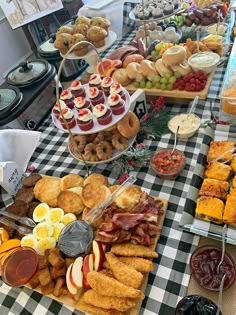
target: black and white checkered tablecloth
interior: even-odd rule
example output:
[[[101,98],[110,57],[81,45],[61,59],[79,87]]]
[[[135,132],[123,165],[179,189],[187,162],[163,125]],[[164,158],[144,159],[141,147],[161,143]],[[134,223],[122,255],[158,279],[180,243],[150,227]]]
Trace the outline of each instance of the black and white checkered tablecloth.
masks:
[[[157,246],[158,258],[154,260],[155,268],[149,275],[148,282],[145,293],[146,297],[143,302],[140,314],[151,315],[157,314],[162,315],[174,315],[177,301],[186,294],[190,276],[189,264],[190,255],[199,243],[199,237],[183,231],[178,227],[186,197],[190,187],[190,183],[204,134],[204,128],[200,128],[198,133],[187,141],[178,141],[177,148],[183,152],[187,159],[186,165],[180,176],[175,180],[164,180],[156,177],[153,171],[147,167],[135,168],[132,173],[137,177],[137,184],[151,195],[168,199],[169,203],[160,239]],[[37,172],[50,175],[62,176],[68,173],[79,173],[85,177],[86,169],[69,154],[67,147],[67,134],[55,128],[49,116],[40,129],[42,133],[41,140],[30,161],[29,166],[34,166]],[[55,314],[59,315],[82,314],[78,311],[70,308],[27,288],[11,288],[0,281],[0,314],[19,315],[32,315]],[[216,70],[210,89],[208,98],[198,102],[195,112],[200,116],[203,122],[211,119],[210,106],[211,101],[215,110],[219,110],[219,95],[226,64]],[[170,133],[163,135],[159,141],[147,140],[144,142],[148,148],[154,151],[157,147],[165,148],[174,144],[174,137]],[[110,164],[102,164],[92,168],[93,172],[102,173],[108,177],[111,184],[117,182],[117,177]],[[167,105],[172,115],[187,111],[190,107],[190,103],[183,105]],[[135,33],[131,33],[102,54],[105,56],[115,48],[129,43]],[[11,202],[8,196],[1,191],[0,209]]]

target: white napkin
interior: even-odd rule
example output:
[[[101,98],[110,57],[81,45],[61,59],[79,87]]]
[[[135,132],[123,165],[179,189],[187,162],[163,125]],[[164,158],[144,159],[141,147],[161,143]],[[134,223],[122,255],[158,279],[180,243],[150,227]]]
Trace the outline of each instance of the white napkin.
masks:
[[[40,137],[42,132],[14,129],[5,129],[0,131],[0,162],[13,161],[25,171],[26,171],[29,161],[39,142]]]

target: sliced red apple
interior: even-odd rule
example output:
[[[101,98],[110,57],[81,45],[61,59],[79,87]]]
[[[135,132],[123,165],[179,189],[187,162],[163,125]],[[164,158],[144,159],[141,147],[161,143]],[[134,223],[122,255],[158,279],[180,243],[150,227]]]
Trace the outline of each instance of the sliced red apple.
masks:
[[[104,261],[105,257],[103,249],[102,243],[95,240],[94,240],[92,245],[93,249],[94,257],[94,270],[96,271],[100,271],[102,268]]]
[[[85,256],[82,269],[83,273],[83,285],[85,289],[92,289],[87,281],[87,275],[89,272],[94,270],[94,254],[92,253]]]
[[[71,279],[71,271],[73,266],[73,262],[67,269],[66,276],[66,282],[67,288],[69,292],[69,293],[74,300],[77,300],[78,296],[78,289],[72,284]]]
[[[71,273],[71,279],[70,279],[73,286],[79,289],[83,287],[83,272],[82,274],[83,258],[81,257],[77,257],[72,266]]]

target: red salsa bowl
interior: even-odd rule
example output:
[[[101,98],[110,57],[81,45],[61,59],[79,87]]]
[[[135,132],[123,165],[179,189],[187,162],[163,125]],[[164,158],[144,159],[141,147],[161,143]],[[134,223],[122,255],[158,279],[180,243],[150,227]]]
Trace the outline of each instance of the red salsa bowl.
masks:
[[[218,247],[212,246],[202,246],[195,250],[191,257],[190,262],[190,266],[191,272],[196,281],[204,288],[213,291],[219,291],[220,285],[222,279],[225,273],[226,275],[224,282],[223,290],[228,289],[232,285],[235,280],[236,274],[234,260],[230,257],[228,253],[225,253],[223,261],[220,267],[219,273],[217,273],[217,267],[221,259],[222,249]]]
[[[150,163],[150,164],[152,168],[160,178],[169,179],[175,179],[181,172],[185,166],[186,159],[183,153],[176,149],[172,152],[172,149],[160,149],[156,151],[156,152],[152,157]]]

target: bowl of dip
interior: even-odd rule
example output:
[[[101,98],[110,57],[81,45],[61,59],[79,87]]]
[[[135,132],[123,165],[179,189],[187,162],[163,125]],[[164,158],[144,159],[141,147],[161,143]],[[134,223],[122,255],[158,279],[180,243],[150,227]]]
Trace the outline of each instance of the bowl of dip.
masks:
[[[191,113],[189,114],[182,114],[174,116],[168,123],[168,127],[170,131],[174,134],[176,134],[178,126],[180,126],[178,133],[178,138],[181,139],[185,140],[191,137],[196,133],[199,128],[201,123],[200,118],[196,115]]]
[[[188,58],[188,62],[192,69],[195,73],[200,70],[204,71],[207,74],[209,74],[214,71],[216,67],[220,60],[220,56],[217,54],[213,52],[207,52],[209,51],[205,52],[196,53],[192,55]]]
[[[234,261],[226,251],[224,257],[222,264],[221,264],[219,273],[217,273],[217,267],[221,259],[222,251],[221,247],[211,246],[201,246],[194,251],[190,259],[190,265],[191,273],[199,285],[208,290],[213,291],[219,291],[221,282],[225,273],[226,275],[224,282],[223,290],[228,289],[232,285],[235,280],[236,274]]]
[[[167,179],[174,179],[179,176],[181,172],[185,166],[186,159],[183,153],[176,149],[175,149],[173,153],[172,154],[172,149],[160,149],[156,151],[156,152],[152,157],[150,161],[150,165],[155,172],[160,178]]]

